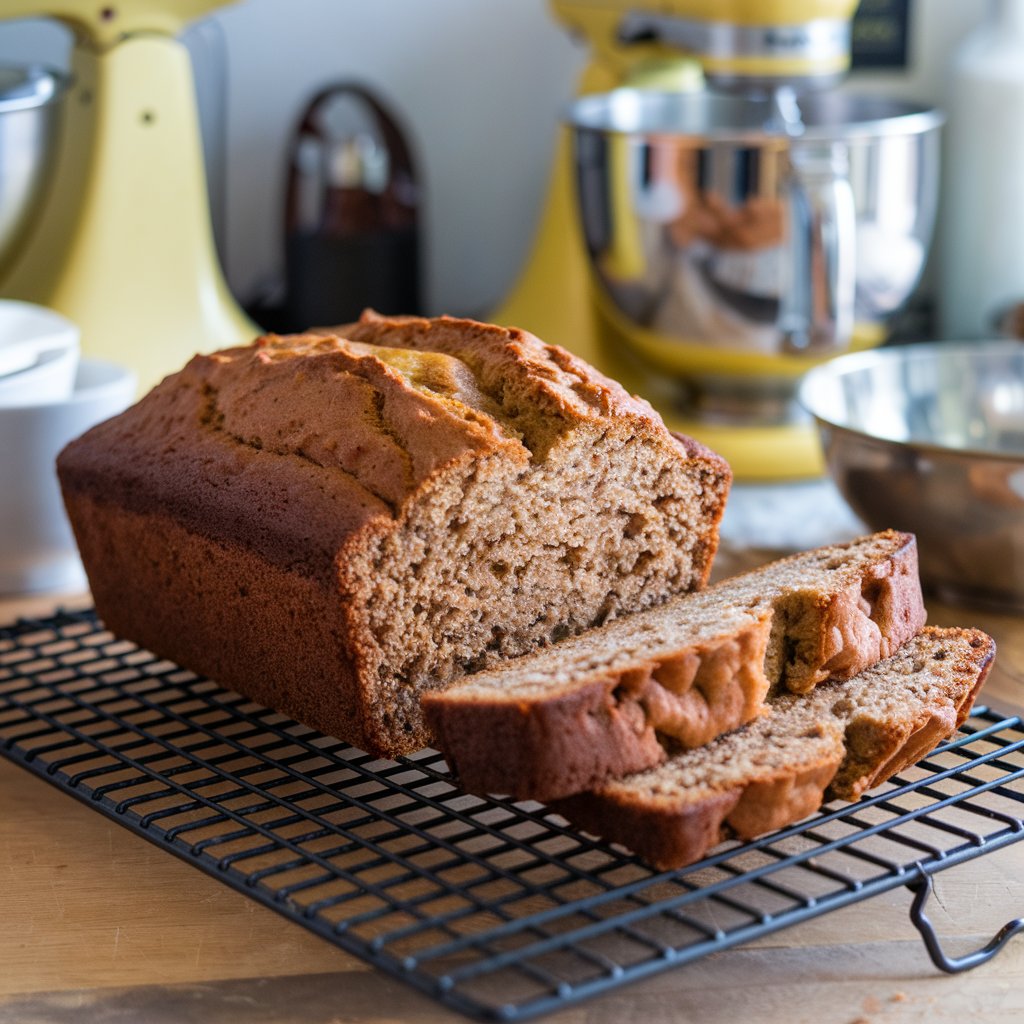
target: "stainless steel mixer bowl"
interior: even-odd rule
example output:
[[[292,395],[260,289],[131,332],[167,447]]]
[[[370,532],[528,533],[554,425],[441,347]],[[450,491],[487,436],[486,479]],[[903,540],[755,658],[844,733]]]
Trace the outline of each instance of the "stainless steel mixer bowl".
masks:
[[[771,359],[782,356],[817,359],[849,349],[855,324],[877,344],[883,333],[879,325],[905,302],[919,279],[930,243],[938,198],[940,112],[893,100],[828,93],[798,99],[802,125],[787,126],[772,100],[711,93],[668,93],[625,89],[581,98],[570,108],[580,220],[600,300],[635,341],[646,336],[673,367],[683,361],[672,354],[696,346],[760,359],[756,373],[771,376]],[[743,374],[735,359],[721,372]],[[794,386],[798,371],[780,368]],[[712,377],[705,358],[702,373]]]
[[[800,385],[799,400],[818,422],[830,473],[853,510],[873,528],[896,528],[917,534],[922,579],[937,596],[955,603],[981,604],[1024,611],[1024,346],[1018,340],[900,346],[844,356],[811,369]]]
[[[66,90],[69,80],[67,76],[55,70],[38,66],[0,66],[0,274],[6,270],[13,255],[29,230],[47,189],[53,164],[61,107],[60,101]]]

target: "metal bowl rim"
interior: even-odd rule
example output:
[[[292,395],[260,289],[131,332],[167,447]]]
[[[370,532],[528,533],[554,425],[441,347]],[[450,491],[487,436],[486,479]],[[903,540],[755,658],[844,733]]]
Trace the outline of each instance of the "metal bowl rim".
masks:
[[[0,96],[0,114],[43,108],[60,100],[70,87],[73,78],[69,73],[48,65],[33,63],[22,65],[6,61],[0,63],[0,70],[18,70],[26,73],[26,79],[23,87],[10,96],[6,97]]]
[[[575,132],[587,131],[618,136],[658,139],[708,139],[721,142],[759,140],[775,140],[781,142],[820,142],[859,138],[923,135],[942,126],[946,120],[946,114],[939,108],[867,94],[844,94],[845,99],[853,101],[863,100],[874,101],[885,100],[903,111],[890,116],[824,126],[807,125],[801,134],[791,139],[784,134],[771,134],[757,127],[714,126],[702,132],[673,131],[662,128],[651,129],[620,127],[609,124],[598,124],[582,115],[589,108],[606,106],[618,96],[637,96],[650,102],[668,99],[678,102],[703,102],[721,95],[703,91],[673,93],[660,90],[647,90],[634,87],[622,87],[605,92],[585,94],[577,98],[566,107],[563,119]],[[742,103],[743,97],[722,97]],[[752,103],[767,103],[763,100],[748,100]]]
[[[921,439],[898,440],[871,433],[836,420],[815,408],[811,394],[817,382],[816,378],[845,376],[883,362],[897,362],[939,355],[990,353],[1005,354],[1009,353],[1024,354],[1024,344],[1011,339],[994,339],[980,342],[944,342],[916,343],[840,355],[809,370],[798,386],[797,397],[800,406],[820,424],[855,438],[899,449],[915,451],[937,456],[978,459],[1018,464],[1024,461],[1024,452],[1015,453],[983,448],[955,447]]]

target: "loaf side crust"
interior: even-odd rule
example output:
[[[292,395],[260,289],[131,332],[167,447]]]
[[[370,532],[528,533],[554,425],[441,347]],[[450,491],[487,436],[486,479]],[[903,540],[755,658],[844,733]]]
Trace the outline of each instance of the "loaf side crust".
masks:
[[[84,561],[91,566],[90,583],[97,611],[107,629],[158,655],[330,736],[340,736],[359,747],[367,746],[362,697],[342,605],[326,598],[322,584],[299,571],[284,569],[229,541],[215,541],[187,529],[174,517],[152,513],[140,514],[73,491],[68,494],[76,536]]]
[[[699,800],[679,802],[653,800],[638,802],[620,794],[604,793],[599,800],[588,793],[579,793],[552,803],[552,809],[578,827],[628,848],[653,867],[663,871],[679,868],[700,860],[713,848],[732,836],[748,839],[781,828],[811,814],[821,806],[827,787],[842,760],[841,742],[836,748],[787,772],[770,774],[740,786],[705,792]]]
[[[632,802],[609,799],[599,804],[582,793],[556,802],[551,808],[577,827],[632,849],[648,864],[660,870],[668,870],[698,861],[726,837],[726,821],[743,796],[743,786],[706,794],[701,801],[673,807],[667,804],[640,806]]]

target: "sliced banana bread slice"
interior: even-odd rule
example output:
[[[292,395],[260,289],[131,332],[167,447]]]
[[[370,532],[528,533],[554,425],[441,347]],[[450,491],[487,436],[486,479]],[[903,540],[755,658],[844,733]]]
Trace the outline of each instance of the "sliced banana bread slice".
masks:
[[[552,803],[552,808],[578,826],[628,847],[653,866],[664,869],[690,864],[727,836],[748,839],[796,821],[815,811],[826,797],[852,800],[918,760],[942,740],[952,735],[967,716],[995,656],[995,643],[980,630],[927,628],[892,656],[850,680],[825,683],[806,696],[785,694],[770,702],[771,713],[707,746],[678,754],[656,768],[605,784],[602,788]]]
[[[925,616],[917,570],[916,542],[911,535],[888,531],[850,542],[793,556],[652,609],[627,616],[422,697],[426,720],[439,746],[466,790],[548,800],[589,789],[607,779],[656,765],[666,757],[664,745],[696,747],[755,718],[771,685],[804,692],[826,678],[846,678],[891,653],[923,627]]]

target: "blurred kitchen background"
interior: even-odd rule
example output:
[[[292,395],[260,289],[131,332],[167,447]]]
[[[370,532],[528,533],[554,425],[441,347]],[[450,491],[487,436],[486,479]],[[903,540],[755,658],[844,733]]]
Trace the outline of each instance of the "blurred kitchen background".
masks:
[[[232,291],[246,306],[273,295],[284,285],[284,211],[288,152],[298,118],[312,96],[329,83],[354,81],[365,86],[394,113],[414,152],[422,191],[420,215],[424,312],[485,315],[499,303],[527,257],[548,182],[558,123],[588,56],[585,45],[573,40],[542,0],[242,0],[192,24],[183,36],[193,59],[208,168],[212,213],[221,259]],[[841,88],[944,106],[953,50],[986,14],[989,0],[910,0],[906,68],[854,70]],[[71,33],[55,22],[31,19],[0,22],[0,61],[39,61],[66,67]],[[933,275],[928,273],[917,300],[928,297]],[[940,221],[932,254],[942,244]]]
[[[837,474],[828,425],[796,393],[814,365],[841,366],[843,354],[906,342],[1024,334],[1024,0],[861,0],[852,25],[853,69],[844,77],[855,0],[736,0],[726,8],[737,23],[696,28],[707,90],[692,59],[694,18],[720,9],[696,0],[326,0],[238,0],[190,22],[183,12],[209,11],[215,0],[162,0],[94,6],[83,0],[0,0],[0,61],[22,69],[0,73],[0,110],[12,134],[0,138],[7,185],[32,180],[45,202],[24,204],[26,230],[0,220],[0,305],[17,325],[7,342],[37,355],[36,377],[59,363],[56,341],[25,337],[25,300],[64,315],[68,393],[50,408],[3,365],[16,403],[0,441],[0,479],[27,452],[44,469],[47,511],[26,500],[0,560],[0,588],[57,586],[71,577],[37,568],[75,555],[51,471],[53,455],[86,421],[51,428],[59,412],[108,393],[88,374],[123,372],[113,412],[199,351],[248,342],[257,331],[345,322],[367,304],[386,312],[466,315],[516,324],[574,351],[655,404],[668,424],[726,456],[738,482],[722,527],[726,542],[782,551],[828,543],[864,529],[825,476]],[[996,428],[990,438],[979,394],[966,395],[968,434],[950,441],[951,380],[982,380],[972,373],[931,371],[923,384],[899,373],[905,407],[920,421],[924,391],[936,395],[925,435],[953,445],[1018,451],[1024,383],[1009,397],[1003,382],[1021,348],[1012,342],[992,373]],[[1012,538],[981,564],[1014,564],[1024,486],[1016,479],[996,499],[1010,509]],[[900,445],[921,425],[897,423],[895,399],[870,421]],[[43,558],[24,538],[42,521],[63,531]],[[22,444],[23,418],[39,415],[39,450]],[[882,525],[925,531],[931,515],[905,521],[887,511]],[[75,60],[71,85],[26,67],[34,62],[68,70]],[[60,107],[66,130],[28,130]],[[346,288],[354,306],[345,313],[330,305]],[[227,287],[212,258],[207,210]],[[34,16],[57,7],[64,22]],[[80,327],[84,361],[74,377]],[[72,23],[83,41],[72,59]]]

